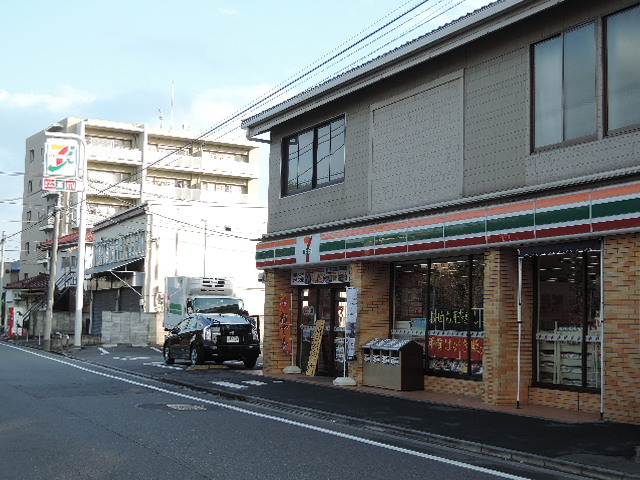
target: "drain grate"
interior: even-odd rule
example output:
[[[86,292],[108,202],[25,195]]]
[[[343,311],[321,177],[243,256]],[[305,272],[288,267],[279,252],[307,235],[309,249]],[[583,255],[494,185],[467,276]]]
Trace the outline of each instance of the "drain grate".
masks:
[[[152,410],[161,410],[168,411],[166,410],[181,411],[205,411],[209,409],[205,406],[194,404],[167,404],[155,403],[153,404],[138,404],[137,407],[140,408]]]

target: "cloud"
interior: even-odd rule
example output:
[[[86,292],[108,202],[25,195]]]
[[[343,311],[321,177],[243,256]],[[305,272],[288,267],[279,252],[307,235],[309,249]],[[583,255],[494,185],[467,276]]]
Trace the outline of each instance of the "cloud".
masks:
[[[219,12],[225,15],[236,15],[240,13],[240,11],[235,9],[227,8],[221,8],[220,7]]]
[[[254,85],[245,87],[208,89],[198,94],[192,98],[186,115],[193,130],[204,131],[216,126],[233,116],[238,115],[238,117],[224,126],[220,131],[222,134],[235,126],[239,127],[240,121],[255,113],[254,109],[248,108],[272,88],[267,85]],[[256,111],[262,109],[258,107]]]
[[[50,94],[22,93],[11,93],[4,89],[0,89],[0,107],[20,109],[43,108],[49,112],[66,114],[64,113],[71,111],[79,106],[92,103],[97,100],[97,96],[90,93],[79,90],[69,86],[64,85],[59,88],[58,93],[54,95]]]

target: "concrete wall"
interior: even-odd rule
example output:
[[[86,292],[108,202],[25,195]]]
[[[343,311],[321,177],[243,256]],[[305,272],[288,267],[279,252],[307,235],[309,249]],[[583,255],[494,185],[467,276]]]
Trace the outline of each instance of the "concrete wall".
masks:
[[[151,344],[156,345],[162,343],[163,333],[161,329],[162,321],[162,316],[154,313],[114,312],[106,311],[102,313],[102,343],[106,345],[126,344],[137,345],[146,345]]]

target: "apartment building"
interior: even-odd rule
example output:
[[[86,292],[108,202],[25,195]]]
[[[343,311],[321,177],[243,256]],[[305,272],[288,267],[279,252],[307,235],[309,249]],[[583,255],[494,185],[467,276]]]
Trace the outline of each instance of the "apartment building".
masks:
[[[153,128],[146,125],[67,117],[56,124],[58,131],[76,134],[85,139],[88,176],[86,188],[87,198],[87,227],[144,202],[165,199],[184,202],[230,205],[257,203],[258,165],[256,148],[249,144],[235,144],[199,139],[197,135],[187,132]],[[23,213],[22,251],[20,261],[22,279],[48,271],[48,250],[37,249],[37,245],[52,239],[53,219],[56,192],[42,189],[46,135],[44,129],[26,140]],[[61,214],[60,237],[78,231],[78,195],[74,193],[61,193]]]
[[[66,298],[55,300],[54,308],[74,310],[78,259],[80,207],[79,193],[43,189],[45,153],[46,131],[72,135],[84,141],[87,167],[85,221],[87,229],[84,261],[86,275],[93,280],[85,291],[83,322],[84,333],[100,335],[102,311],[144,311],[149,314],[146,328],[157,331],[158,315],[161,322],[164,276],[185,275],[200,271],[211,276],[232,274],[241,280],[237,287],[252,297],[251,304],[262,306],[265,293],[252,258],[255,241],[266,229],[266,206],[259,203],[257,198],[259,165],[256,147],[248,143],[230,143],[199,138],[194,134],[126,123],[68,117],[27,139],[25,165],[22,246],[19,281],[12,284],[12,308],[16,315],[31,317],[31,333],[42,333],[42,289],[38,297],[27,296],[22,283],[36,277],[46,279],[52,254],[55,205],[60,205],[59,242],[56,273],[57,290]],[[156,219],[154,228],[138,227],[133,233],[116,226],[141,207],[143,212],[152,207]],[[93,255],[93,249],[111,249],[109,258],[126,259],[132,242],[123,247],[122,238],[128,241],[135,238],[141,254],[138,263],[109,262]],[[54,328],[73,332],[73,318],[54,312]],[[115,238],[105,238],[104,232],[94,240],[93,229],[105,225],[116,225]],[[161,236],[164,255],[153,257],[153,263],[145,258],[151,245],[157,246]],[[235,235],[238,239],[229,255],[220,254],[222,247]],[[251,271],[238,272],[238,265],[246,266],[243,256],[251,263]],[[133,292],[136,302],[119,301]],[[162,336],[151,333],[151,341]],[[96,269],[95,260],[100,259]]]
[[[340,375],[345,367],[358,384],[393,387],[403,375],[402,346],[419,344],[422,348],[421,386],[432,391],[477,397],[487,404],[534,404],[600,413],[607,420],[640,423],[640,306],[640,4],[633,0],[500,0],[242,122],[249,138],[271,132],[268,232],[257,248],[256,264],[265,270],[266,285],[264,370],[280,371],[293,360],[304,370],[313,358],[320,375]]]

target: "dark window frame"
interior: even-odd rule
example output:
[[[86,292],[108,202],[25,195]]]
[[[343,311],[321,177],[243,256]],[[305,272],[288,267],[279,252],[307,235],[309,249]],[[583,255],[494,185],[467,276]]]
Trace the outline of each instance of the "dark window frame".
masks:
[[[583,22],[531,45],[530,50],[530,70],[531,74],[530,97],[530,149],[532,153],[578,144],[594,140],[598,138],[598,87],[597,79],[598,71],[598,40],[599,34],[598,21],[594,19],[589,21]],[[595,133],[567,139],[565,127],[566,117],[566,93],[567,85],[565,81],[565,37],[569,34],[590,25],[593,25],[594,35],[594,70],[593,74],[594,84],[594,111]],[[537,136],[536,127],[536,70],[535,66],[536,60],[536,47],[559,38],[562,43],[561,48],[562,71],[561,76],[561,102],[560,106],[561,114],[561,118],[560,131],[561,141],[538,146],[536,146],[536,140]]]
[[[605,136],[613,136],[640,130],[640,122],[612,129],[609,128],[609,112],[610,108],[609,89],[610,68],[609,59],[609,19],[619,15],[623,15],[628,12],[640,8],[640,4],[636,4],[625,9],[614,12],[603,17],[602,24],[602,64],[603,80],[602,84],[603,110],[603,127]]]
[[[346,127],[346,115],[342,114],[322,123],[283,138],[281,152],[281,196],[284,197],[293,195],[344,182],[346,157],[345,149]],[[318,182],[318,141],[319,131],[324,128],[333,126],[331,125],[338,121],[342,121],[342,138],[343,140],[341,148],[343,157],[342,160],[342,175],[337,179],[322,182]],[[311,143],[312,152],[311,165],[311,180],[308,186],[291,189],[289,185],[289,178],[290,156],[289,147],[294,139],[299,142],[299,138],[310,133],[314,136]],[[300,151],[297,155],[298,161],[300,158]],[[295,177],[299,180],[301,175],[299,174]]]
[[[582,303],[580,307],[581,340],[580,344],[581,350],[581,385],[570,385],[538,380],[540,363],[540,346],[536,335],[541,332],[540,327],[541,312],[540,305],[541,286],[540,259],[537,255],[532,257],[533,283],[533,307],[532,312],[533,318],[531,329],[532,347],[531,351],[532,359],[532,387],[554,390],[572,391],[590,393],[599,393],[602,385],[589,386],[587,378],[588,370],[587,362],[588,344],[587,340],[588,326],[588,318],[587,295],[588,290],[587,267],[587,257],[591,254],[601,254],[600,248],[596,250],[587,249],[574,252],[568,252],[564,255],[571,255],[580,256],[583,271],[581,283],[582,295]],[[599,283],[604,282],[603,278],[599,278]],[[598,262],[602,262],[600,256]],[[599,365],[600,369],[605,366]]]
[[[592,20],[583,22],[531,45],[530,50],[530,70],[531,74],[530,95],[530,152],[535,153],[592,141],[602,137],[606,137],[640,131],[640,122],[610,129],[610,110],[611,100],[609,92],[609,86],[611,72],[609,54],[610,32],[609,19],[624,14],[640,7],[640,2],[628,7],[602,15]],[[556,38],[563,37],[568,33],[590,24],[595,24],[595,46],[596,50],[594,75],[596,88],[596,134],[564,140],[564,111],[561,126],[563,141],[536,147],[535,88],[535,47]],[[564,108],[564,93],[565,85],[563,76],[562,80],[563,102],[561,108]]]

